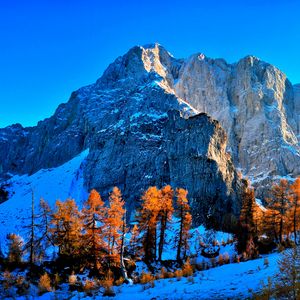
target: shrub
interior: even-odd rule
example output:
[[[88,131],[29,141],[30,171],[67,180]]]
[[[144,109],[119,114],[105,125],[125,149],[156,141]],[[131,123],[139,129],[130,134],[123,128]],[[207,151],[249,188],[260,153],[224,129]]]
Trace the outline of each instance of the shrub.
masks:
[[[230,258],[228,253],[226,252],[224,255],[224,264],[229,264],[230,262]]]
[[[286,249],[285,248],[283,244],[279,244],[277,249],[279,253],[280,252],[281,253],[282,252]]]
[[[121,286],[124,282],[124,278],[122,277],[121,277],[115,281],[115,285],[117,286]]]
[[[152,283],[153,283],[155,278],[154,277],[151,273],[147,273],[143,271],[142,272],[140,279],[141,284]]]
[[[198,262],[195,266],[196,270],[198,271],[202,271],[203,269],[203,264],[201,263],[199,264]]]
[[[183,275],[182,270],[178,269],[179,270],[175,270],[174,275],[177,279],[179,282],[181,280]]]
[[[164,267],[161,269],[160,276],[160,278],[166,279],[164,278],[170,278],[170,275]]]
[[[240,263],[240,256],[235,254],[235,256],[233,258],[233,262],[238,263]]]
[[[87,280],[84,281],[83,288],[84,292],[88,294],[91,294],[92,290],[94,290],[96,288],[96,284],[94,280],[85,279]]]
[[[40,277],[38,286],[39,290],[40,293],[42,294],[46,292],[50,292],[51,290],[51,281],[49,275],[46,273]]]
[[[194,281],[194,277],[193,276],[189,276],[187,279],[188,282],[194,284],[195,282]]]
[[[16,280],[15,285],[16,286],[18,295],[23,296],[27,294],[28,292],[29,287],[30,287],[29,283],[25,280],[25,277],[21,276],[17,276]]]
[[[109,271],[107,277],[103,280],[101,282],[102,287],[104,287],[104,291],[103,296],[115,296],[115,293],[113,289],[113,275],[111,271]]]
[[[57,272],[54,276],[54,280],[53,284],[54,282],[54,287],[57,288],[58,288],[59,285],[61,281],[61,279],[58,273]]]
[[[211,264],[212,267],[216,267],[216,258],[212,257],[210,260]]]
[[[74,272],[71,272],[73,273],[69,276],[68,281],[70,285],[75,285],[77,281],[77,278]]]
[[[2,283],[5,290],[9,289],[12,285],[13,287],[14,282],[14,278],[10,272],[6,270],[5,272],[4,270],[3,277],[3,281]]]
[[[219,266],[222,266],[224,264],[224,260],[222,254],[220,254],[218,258],[218,262]]]
[[[264,258],[264,265],[266,268],[269,267],[269,262],[268,258]]]
[[[193,269],[190,263],[189,258],[185,263],[182,268],[182,275],[185,277],[191,276],[193,273]]]

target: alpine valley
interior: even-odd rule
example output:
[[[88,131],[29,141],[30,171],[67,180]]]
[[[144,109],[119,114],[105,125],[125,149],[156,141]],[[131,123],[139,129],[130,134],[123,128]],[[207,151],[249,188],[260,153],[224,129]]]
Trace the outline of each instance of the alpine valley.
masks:
[[[32,199],[37,208],[41,197],[45,198],[53,208],[57,199],[75,198],[81,207],[92,189],[98,190],[104,200],[108,199],[113,187],[118,187],[122,192],[127,212],[127,224],[135,225],[142,202],[141,195],[150,187],[162,188],[169,185],[174,189],[181,188],[187,190],[193,225],[191,231],[213,228],[223,237],[226,231],[232,233],[230,221],[239,218],[248,180],[254,188],[257,205],[264,212],[265,199],[272,195],[272,188],[281,178],[292,184],[300,172],[300,85],[292,85],[284,73],[272,65],[252,56],[248,56],[231,65],[223,59],[212,59],[199,52],[184,59],[177,59],[158,43],[142,46],[136,46],[110,64],[101,77],[93,84],[83,87],[72,93],[68,102],[61,104],[51,117],[39,122],[37,126],[24,128],[19,123],[0,129],[0,241],[2,246],[8,233],[25,234],[26,230],[24,226],[32,212]],[[245,292],[230,290],[228,282],[225,293],[216,295],[207,287],[207,299],[240,298]],[[230,278],[244,276],[254,265],[245,261],[242,269],[220,266]],[[137,299],[158,296],[153,291],[147,296],[145,291],[130,296]],[[270,256],[271,273],[276,271],[277,253]],[[227,252],[234,253],[234,246],[224,243]],[[171,230],[167,235],[171,241],[177,235]],[[267,271],[258,271],[258,278],[264,277]],[[204,271],[203,276],[210,277],[211,273]],[[256,265],[263,264],[262,260],[256,260]],[[248,287],[257,289],[258,283]],[[162,290],[164,284],[161,280],[159,285]],[[196,299],[197,291],[190,298]],[[125,288],[124,294],[129,293]]]

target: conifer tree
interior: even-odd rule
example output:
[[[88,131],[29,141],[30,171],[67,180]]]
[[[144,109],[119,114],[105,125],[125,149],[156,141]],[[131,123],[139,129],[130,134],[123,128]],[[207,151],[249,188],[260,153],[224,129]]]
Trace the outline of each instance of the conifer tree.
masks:
[[[52,211],[48,203],[42,198],[41,197],[39,204],[39,214],[38,216],[39,220],[38,227],[40,235],[39,239],[39,243],[42,244],[42,248],[47,248],[51,243],[53,246],[53,242],[51,238],[51,232],[50,227]]]
[[[7,257],[9,262],[11,263],[18,264],[21,262],[22,262],[23,250],[22,251],[23,245],[23,241],[21,237],[18,235],[13,233],[7,235],[8,257],[7,255]]]
[[[119,257],[121,242],[120,238],[122,235],[123,226],[125,210],[124,207],[125,203],[123,199],[122,200],[122,195],[120,189],[115,186],[109,196],[109,206],[107,210],[107,215],[104,221],[105,228],[109,254],[119,263]]]
[[[187,195],[188,193],[185,189],[180,188],[176,189],[177,204],[178,212],[179,212],[180,226],[178,242],[177,247],[177,261],[182,263],[182,259],[186,259],[186,253],[188,249],[189,245],[188,242],[189,236],[189,232],[192,222],[192,217],[190,213],[190,207],[188,203]]]
[[[167,185],[161,189],[161,197],[159,201],[160,203],[160,209],[158,215],[158,216],[160,223],[160,234],[158,254],[158,260],[160,260],[161,262],[162,257],[163,249],[165,242],[165,232],[167,228],[167,223],[171,220],[174,209],[173,206],[173,202],[174,192],[170,185]]]
[[[134,225],[131,230],[131,235],[129,243],[129,253],[134,256],[138,254],[139,254],[138,244],[139,238],[139,233],[140,235],[139,229],[137,225],[138,224],[134,224]]]
[[[292,299],[296,300],[300,298],[300,252],[299,247],[294,247],[283,252],[281,257],[278,262],[279,272],[275,275],[277,288],[277,293],[280,299]]]
[[[126,209],[125,212],[123,216],[122,230],[121,235],[120,255],[120,264],[122,275],[125,280],[128,280],[127,270],[126,269],[124,259],[125,241],[125,237],[127,232],[126,221]]]
[[[299,226],[300,208],[300,178],[299,176],[291,186],[291,192],[292,194],[290,199],[291,201],[290,209],[292,217],[293,228],[294,236],[294,240],[297,245],[297,231]]]
[[[246,253],[248,257],[253,257],[257,255],[256,244],[257,238],[257,229],[255,217],[256,213],[256,209],[257,207],[255,198],[254,189],[250,186],[249,182],[248,182],[242,197],[242,205],[239,222],[240,226],[238,227],[237,238],[238,241],[236,246],[238,253]]]
[[[139,228],[143,235],[142,239],[143,249],[146,261],[150,262],[156,259],[156,248],[157,230],[158,216],[160,209],[161,191],[156,188],[158,187],[149,187],[144,193],[142,197],[142,203],[141,208],[138,219],[139,223]]]
[[[282,242],[285,222],[286,214],[289,208],[291,196],[290,190],[290,186],[287,180],[285,179],[281,179],[279,183],[280,184],[275,184],[272,186],[271,193],[271,198],[266,199],[266,200],[268,204],[268,208],[277,212],[279,219],[279,239],[280,243]]]
[[[81,215],[75,202],[73,199],[68,199],[64,202],[57,200],[56,203],[56,209],[53,214],[51,222],[52,226],[51,230],[55,244],[59,247],[59,255],[74,258],[79,255],[80,251],[80,247],[82,244],[82,222]]]
[[[90,193],[88,199],[84,204],[82,211],[83,224],[84,232],[84,240],[85,252],[88,257],[92,262],[94,270],[98,270],[100,262],[99,261],[103,252],[105,248],[104,236],[103,231],[104,221],[106,214],[106,209],[99,193],[94,189]]]
[[[31,211],[30,222],[29,224],[24,226],[28,231],[27,235],[28,237],[28,241],[26,242],[24,250],[26,251],[29,250],[29,260],[30,268],[32,268],[36,258],[36,254],[38,246],[37,241],[36,235],[35,233],[37,225],[36,222],[36,217],[34,207],[34,193],[32,189],[31,191]]]

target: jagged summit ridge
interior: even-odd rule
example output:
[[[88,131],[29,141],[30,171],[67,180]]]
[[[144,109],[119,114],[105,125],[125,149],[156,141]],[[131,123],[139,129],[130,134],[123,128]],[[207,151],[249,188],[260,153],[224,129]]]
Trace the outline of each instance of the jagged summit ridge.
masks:
[[[183,187],[190,186],[191,202],[196,203],[204,201],[202,194],[208,199],[208,182],[215,182],[209,189],[212,194],[210,205],[214,205],[224,213],[221,207],[222,200],[230,204],[224,211],[238,211],[240,183],[237,177],[234,165],[238,168],[255,183],[264,181],[262,186],[266,186],[279,176],[298,175],[300,166],[299,155],[299,95],[297,87],[293,87],[284,74],[274,67],[252,56],[248,56],[233,64],[229,64],[223,59],[212,59],[199,52],[186,59],[176,59],[159,44],[143,46],[136,46],[110,64],[101,77],[95,83],[73,92],[68,102],[59,106],[53,116],[38,123],[36,127],[22,128],[8,127],[0,130],[0,177],[5,178],[11,174],[33,173],[43,168],[50,168],[58,166],[74,157],[86,149],[90,149],[83,172],[87,189],[95,188],[104,193],[108,193],[112,186],[117,185],[123,190],[129,205],[132,209],[136,207],[141,191],[150,185],[161,185],[171,183],[182,183]],[[206,116],[201,123],[188,121],[191,116],[199,117],[198,113],[204,113],[221,122],[211,127],[211,118]],[[170,110],[178,110],[182,117],[173,123],[168,114]],[[177,123],[182,124],[180,130],[174,132],[170,125],[177,127]],[[176,155],[180,155],[185,164],[180,164],[176,159]],[[201,171],[211,177],[200,176]],[[219,130],[222,125],[226,132]],[[219,197],[213,193],[218,190]],[[185,176],[191,183],[184,181]],[[174,140],[170,145],[169,139]],[[261,195],[265,191],[258,191]]]
[[[254,181],[267,180],[263,185],[269,183],[272,177],[289,175],[296,176],[300,171],[299,152],[299,87],[292,85],[284,74],[277,68],[252,55],[247,56],[233,64],[229,64],[223,59],[212,59],[199,52],[186,59],[176,59],[172,56],[162,47],[155,44],[144,47],[138,47],[139,54],[142,70],[155,75],[157,84],[167,92],[173,94],[181,101],[187,103],[197,112],[204,112],[221,122],[227,133],[229,138],[228,150],[232,153],[235,164],[240,167],[243,173]]]

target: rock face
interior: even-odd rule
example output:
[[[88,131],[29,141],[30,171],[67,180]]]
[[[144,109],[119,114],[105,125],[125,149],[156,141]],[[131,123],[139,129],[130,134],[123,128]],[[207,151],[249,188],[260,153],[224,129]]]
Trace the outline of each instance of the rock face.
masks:
[[[299,141],[296,136],[299,131],[299,89],[293,87],[284,74],[273,66],[251,56],[245,57],[236,64],[230,65],[223,60],[218,59],[214,60],[204,58],[200,59],[198,55],[194,55],[185,62],[180,71],[178,80],[175,86],[176,94],[187,101],[197,110],[205,112],[219,121],[226,131],[229,138],[229,149],[232,154],[235,165],[241,168],[243,174],[249,177],[258,188],[258,196],[263,196],[265,188],[277,177],[289,175],[296,176],[300,174],[300,154]]]
[[[284,74],[274,67],[253,57],[247,57],[232,66],[221,59],[214,60],[206,58],[201,54],[194,55],[187,59],[175,59],[163,48],[156,44],[134,48],[111,64],[96,83],[73,92],[68,102],[59,106],[53,116],[40,122],[34,127],[24,128],[20,125],[13,125],[0,130],[0,176],[3,180],[13,174],[33,173],[42,168],[56,167],[69,160],[88,147],[90,151],[84,169],[85,183],[88,189],[95,188],[106,195],[115,184],[121,188],[127,200],[127,206],[132,210],[138,205],[140,194],[148,186],[170,184],[187,188],[194,211],[194,219],[201,223],[209,214],[219,220],[227,213],[239,213],[241,185],[232,162],[256,183],[264,179],[267,186],[276,176],[290,175],[295,176],[299,174],[300,161],[298,140],[299,130],[299,87],[291,85]],[[220,124],[206,115],[218,120]],[[228,146],[225,142],[228,135]]]

